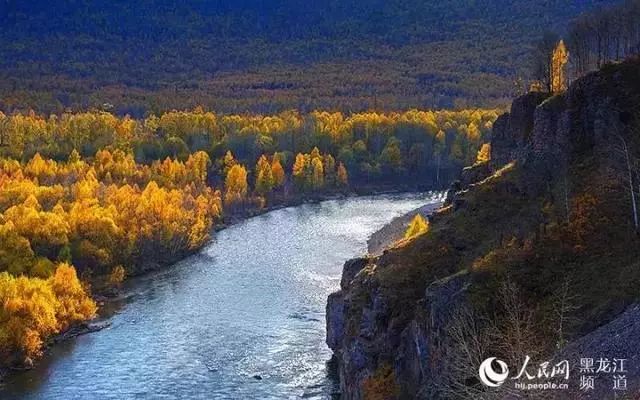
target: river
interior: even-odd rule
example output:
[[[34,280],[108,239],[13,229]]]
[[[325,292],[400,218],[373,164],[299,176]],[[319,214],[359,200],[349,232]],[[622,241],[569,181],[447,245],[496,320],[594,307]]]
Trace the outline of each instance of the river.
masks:
[[[0,399],[85,399],[90,400],[113,399],[337,399],[337,386],[330,362],[331,353],[325,344],[325,306],[327,296],[338,288],[342,265],[346,260],[365,253],[367,238],[393,218],[431,201],[440,200],[439,196],[404,194],[342,199],[282,209],[252,218],[217,233],[214,240],[198,253],[163,271],[132,280],[125,287],[126,298],[104,309],[113,326],[99,332],[82,336],[53,347],[34,370],[9,376],[0,389]]]

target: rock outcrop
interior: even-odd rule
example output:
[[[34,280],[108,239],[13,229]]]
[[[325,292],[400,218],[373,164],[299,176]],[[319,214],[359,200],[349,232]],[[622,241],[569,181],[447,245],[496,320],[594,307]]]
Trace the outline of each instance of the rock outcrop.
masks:
[[[471,282],[464,272],[433,283],[425,290],[423,299],[416,308],[414,317],[408,321],[394,319],[394,313],[388,306],[390,302],[371,276],[376,266],[363,264],[357,259],[346,262],[342,282],[350,282],[339,291],[329,296],[327,307],[327,345],[333,350],[338,362],[339,374],[343,399],[364,400],[362,385],[365,379],[373,375],[380,366],[387,362],[392,364],[402,398],[412,398],[435,391],[429,384],[438,380],[439,369],[438,362],[447,355],[440,352],[440,345],[447,329],[451,314],[466,301],[466,291]],[[355,279],[348,278],[353,275],[355,265],[363,266],[362,274]]]
[[[335,352],[340,351],[342,345],[345,332],[345,303],[344,294],[348,289],[355,276],[367,265],[368,260],[363,258],[348,260],[344,266],[340,284],[341,290],[330,295],[328,299],[326,310],[326,315],[331,317],[327,317],[327,345]]]
[[[626,386],[625,392],[629,399],[635,399],[640,398],[640,356],[638,352],[640,345],[640,304],[632,304],[619,317],[570,344],[556,356],[556,360],[579,360],[583,358],[607,358],[613,363],[612,356],[619,359],[625,359],[621,369],[625,371],[615,375],[623,375]],[[594,385],[594,389],[587,392],[579,390],[580,386],[580,374],[574,374],[570,379],[572,390],[565,392],[565,399],[570,400],[576,399],[593,400],[604,399],[611,395],[611,389],[613,385],[613,376],[600,376],[598,385]]]
[[[494,122],[492,134],[492,138],[491,159],[490,163],[491,167],[494,171],[513,160],[520,159],[526,156],[530,143],[530,139],[534,126],[534,113],[537,107],[550,96],[546,93],[532,92],[514,100],[510,112],[502,115]]]
[[[426,262],[410,261],[421,269],[427,268],[442,271],[460,271],[448,277],[420,272],[401,279],[387,272],[383,280],[380,275],[403,259],[410,260],[428,247],[428,238],[402,253],[403,249],[371,259],[346,262],[340,291],[330,296],[327,307],[327,342],[338,360],[343,399],[363,400],[365,382],[385,365],[391,366],[397,387],[392,389],[396,397],[410,399],[417,398],[432,399],[445,398],[438,393],[437,386],[441,373],[439,365],[444,356],[441,345],[447,341],[450,316],[468,301],[467,291],[473,283],[468,273],[469,261],[481,253],[472,246],[485,242],[458,239],[454,234],[446,250],[469,255],[450,258],[457,263],[441,266],[436,261]],[[640,61],[636,60],[591,74],[574,82],[565,94],[554,96],[542,93],[530,93],[514,101],[510,112],[499,117],[493,127],[491,163],[466,169],[464,174],[451,190],[447,199],[448,213],[463,211],[470,214],[486,204],[469,204],[469,195],[483,191],[483,183],[492,179],[491,174],[501,174],[506,165],[517,165],[528,178],[524,184],[508,182],[499,188],[498,201],[513,202],[516,209],[526,203],[527,196],[533,191],[551,190],[570,166],[579,167],[586,148],[589,157],[597,158],[598,168],[606,169],[610,161],[602,149],[610,146],[611,130],[623,129],[630,117],[626,111],[640,104]],[[410,287],[415,276],[436,276],[433,281],[414,286],[427,288],[418,296],[406,296],[394,287]],[[637,307],[620,321],[633,321],[634,330],[638,325]],[[573,346],[578,349],[595,345],[595,341],[587,338]],[[632,330],[612,325],[612,330],[628,337]],[[451,230],[466,228],[458,222]],[[491,243],[503,240],[500,232]],[[439,216],[434,222],[436,231],[441,220]],[[538,221],[532,223],[534,233]]]
[[[447,192],[444,204],[446,206],[452,205],[454,209],[459,207],[464,201],[461,195],[461,193],[469,189],[470,186],[487,178],[492,174],[491,166],[487,161],[482,163],[478,163],[464,168],[461,173],[460,179],[453,182],[450,186]]]

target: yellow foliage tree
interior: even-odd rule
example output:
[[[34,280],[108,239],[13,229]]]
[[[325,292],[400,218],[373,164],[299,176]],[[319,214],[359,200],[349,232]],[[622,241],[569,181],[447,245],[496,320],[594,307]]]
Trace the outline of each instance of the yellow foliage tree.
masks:
[[[49,250],[54,251],[60,247],[68,244],[69,225],[64,216],[53,212],[42,211],[40,206],[35,196],[30,196],[23,204],[12,207],[4,213],[6,220],[12,222],[18,234],[28,239],[32,247],[45,251]]]
[[[242,203],[246,196],[248,187],[247,180],[247,172],[245,167],[236,163],[230,168],[225,180],[225,204],[233,205],[234,204]]]
[[[126,272],[123,266],[122,265],[118,265],[114,267],[109,275],[108,281],[109,285],[110,285],[114,287],[120,287],[124,281],[126,276]]]
[[[416,214],[409,225],[404,235],[405,239],[409,239],[415,237],[424,233],[428,231],[429,225],[427,220],[419,214]]]
[[[61,263],[56,270],[54,276],[46,280],[38,278],[28,278],[24,276],[14,277],[5,272],[0,274],[0,351],[4,356],[3,361],[9,359],[13,353],[18,352],[17,359],[21,361],[27,357],[32,358],[40,355],[44,340],[49,336],[67,329],[75,323],[92,318],[96,311],[96,305],[86,293],[77,277],[74,267]]]
[[[44,338],[58,332],[58,322],[56,316],[56,310],[58,306],[58,302],[48,282],[38,278],[14,277],[3,271],[0,275],[0,351],[3,355],[3,360],[8,360],[15,351],[19,353],[16,358],[21,362],[25,357],[39,357]]]
[[[296,155],[295,161],[292,168],[292,176],[294,181],[298,188],[302,189],[306,186],[307,182],[307,170],[309,166],[308,159],[301,152]]]
[[[314,147],[311,152],[310,155],[311,160],[320,159],[320,161],[322,161],[322,157],[318,148],[319,147]]]
[[[207,179],[207,173],[208,169],[211,164],[211,161],[207,153],[203,151],[199,151],[191,155],[190,155],[185,164],[187,170],[194,178],[198,183],[205,184]]]
[[[565,69],[569,59],[569,54],[563,41],[564,40],[560,40],[553,51],[551,63],[551,89],[552,93],[559,93],[564,91],[567,89],[566,74]]]
[[[314,190],[320,190],[324,185],[324,169],[323,164],[320,158],[312,158],[312,181],[311,183]]]
[[[274,179],[272,169],[270,164],[265,155],[262,155],[259,159],[256,165],[256,177],[255,186],[256,192],[263,196],[269,194],[272,190],[274,186]]]
[[[272,175],[274,183],[274,187],[283,187],[285,180],[285,173],[284,169],[281,164],[280,160],[276,157],[274,157],[271,166]]]
[[[58,266],[54,275],[48,280],[57,299],[58,306],[56,309],[57,327],[58,331],[63,331],[69,328],[72,324],[89,319],[94,317],[97,309],[95,302],[88,296],[77,276],[75,270],[72,266],[63,263]]]
[[[476,163],[484,163],[490,161],[491,157],[491,145],[490,143],[487,143],[483,144],[478,152],[476,159]]]
[[[18,275],[28,272],[34,261],[35,257],[28,240],[17,233],[12,222],[8,222],[0,226],[0,272],[7,271],[14,275]]]

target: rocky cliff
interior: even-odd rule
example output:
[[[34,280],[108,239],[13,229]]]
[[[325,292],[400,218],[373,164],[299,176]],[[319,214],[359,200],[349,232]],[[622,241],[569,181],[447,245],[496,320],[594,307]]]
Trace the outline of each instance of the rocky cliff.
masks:
[[[528,326],[531,351],[552,356],[554,349],[599,327],[616,319],[640,295],[640,243],[631,222],[629,192],[625,192],[625,168],[617,144],[624,141],[633,154],[640,154],[638,122],[640,115],[640,60],[633,60],[617,65],[610,65],[573,83],[565,94],[553,96],[533,92],[515,100],[510,111],[499,118],[493,128],[491,163],[467,169],[451,194],[447,205],[435,213],[429,232],[378,257],[346,262],[340,290],[329,297],[327,308],[327,342],[338,361],[343,399],[422,398],[426,399],[481,398],[491,395],[477,382],[475,361],[459,351],[466,338],[476,337],[477,358],[485,357],[493,336],[486,334],[488,325],[503,327],[511,323],[503,293],[518,293],[508,300],[521,301],[531,320],[515,322]],[[557,314],[558,293],[564,293],[562,304],[572,303]],[[636,318],[631,319],[634,332],[640,332],[640,324]],[[511,332],[503,330],[503,342],[511,343]],[[627,356],[637,357],[640,350],[626,348]],[[495,351],[508,352],[499,342]],[[478,338],[487,338],[483,348]],[[609,391],[599,398],[613,396]]]

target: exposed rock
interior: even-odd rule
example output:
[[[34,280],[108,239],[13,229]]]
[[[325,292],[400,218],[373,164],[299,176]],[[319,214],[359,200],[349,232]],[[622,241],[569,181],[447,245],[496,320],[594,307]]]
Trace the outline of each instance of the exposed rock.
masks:
[[[534,111],[541,103],[549,97],[549,93],[533,92],[515,99],[511,107],[511,112],[503,114],[494,122],[491,143],[491,156],[490,167],[494,171],[513,160],[517,160],[523,158],[527,152],[530,136],[534,126]]]
[[[491,158],[489,162],[476,164],[463,169],[460,179],[452,184],[447,194],[445,205],[453,205],[454,210],[459,208],[465,204],[462,193],[472,185],[482,181],[504,166],[513,161],[524,161],[531,152],[532,142],[531,138],[534,134],[534,130],[541,121],[548,122],[543,114],[536,120],[537,108],[551,96],[547,93],[537,92],[531,92],[514,100],[510,112],[505,113],[498,117],[493,125],[491,144]],[[536,141],[547,136],[538,133]],[[566,147],[559,147],[560,151]],[[553,122],[548,123],[555,126]]]
[[[344,292],[347,291],[352,281],[360,271],[368,265],[369,261],[367,258],[357,258],[349,260],[344,264],[340,286],[341,290],[330,295],[327,302],[326,312],[327,330],[326,342],[329,348],[336,352],[341,350],[345,329],[345,303]]]
[[[438,262],[420,259],[421,251],[429,250],[426,239],[412,246],[371,259],[366,263],[345,266],[341,291],[330,296],[327,308],[327,342],[334,351],[339,365],[340,384],[344,399],[362,399],[362,381],[372,376],[382,363],[392,363],[396,381],[400,387],[402,399],[438,399],[437,384],[442,372],[438,367],[446,356],[441,350],[448,339],[448,323],[453,312],[466,301],[471,278],[462,272],[429,285],[429,280],[413,285],[396,276],[383,278],[385,269],[395,262],[405,268],[409,256],[421,260],[411,265],[413,272],[437,266]],[[597,159],[597,168],[607,171],[612,161],[605,151],[610,151],[612,133],[624,127],[632,117],[619,110],[636,110],[640,100],[640,59],[609,67],[575,81],[566,93],[552,97],[543,93],[531,93],[515,100],[509,113],[504,114],[494,123],[491,160],[487,168],[480,166],[468,169],[449,191],[442,217],[445,221],[458,212],[472,213],[485,205],[476,202],[486,184],[498,178],[498,200],[526,206],[528,197],[537,190],[555,190],[552,185],[567,184],[560,179],[569,166],[578,167],[586,157]],[[620,358],[630,358],[635,370],[628,375],[632,398],[640,398],[636,393],[640,388],[640,361],[638,353],[640,330],[640,306],[636,305],[610,323],[569,345],[560,356],[582,354],[587,357],[618,354]],[[470,256],[471,260],[486,249],[473,248],[483,241],[456,242],[455,229],[464,229],[464,223],[450,227],[447,245],[451,253]],[[390,281],[399,289],[428,287],[422,299],[415,302],[420,290],[406,297],[383,286]],[[512,228],[519,237],[531,232],[530,226]],[[407,281],[416,276],[429,276],[423,279],[437,279],[445,275],[407,274]],[[573,397],[599,399],[611,395],[595,391],[591,397]],[[439,229],[437,213],[432,221],[434,232]],[[446,273],[451,273],[455,267],[441,266]],[[512,179],[499,180],[510,171]],[[499,212],[500,205],[488,204]],[[493,220],[487,220],[489,230]]]
[[[447,192],[447,193],[444,205],[453,205],[455,210],[464,204],[464,200],[462,198],[462,192],[467,189],[472,185],[477,183],[485,179],[491,175],[492,171],[488,162],[484,162],[482,163],[478,163],[464,168],[461,174],[460,180],[454,181]]]
[[[469,276],[465,273],[460,273],[439,281],[432,283],[425,293],[425,302],[430,320],[430,327],[432,331],[438,331],[445,327],[450,317],[453,310],[461,303],[465,301],[465,296],[470,283]]]
[[[612,391],[613,383],[613,374],[605,374],[599,377],[594,389],[588,392],[577,390],[580,386],[579,367],[581,358],[591,358],[595,360],[601,358],[607,358],[613,363],[613,357],[625,359],[624,368],[627,372],[623,374],[626,379],[627,388],[626,393],[631,398],[640,398],[640,356],[638,352],[640,345],[640,304],[634,304],[614,320],[570,344],[566,347],[556,356],[556,360],[569,360],[575,373],[571,376],[569,392],[564,393],[565,399],[604,399],[613,398],[616,394]]]
[[[483,162],[481,163],[477,163],[471,166],[466,167],[462,170],[460,181],[461,187],[465,188],[469,186],[474,183],[481,181],[485,179],[491,175],[491,171],[487,162]]]
[[[437,360],[441,355],[435,355],[434,344],[438,344],[438,336],[443,335],[450,315],[464,300],[469,281],[466,273],[457,275],[434,283],[426,290],[424,299],[417,308],[414,319],[407,322],[393,318],[385,295],[376,287],[376,283],[366,278],[357,278],[353,286],[330,295],[327,308],[327,343],[334,352],[339,362],[338,366],[343,398],[349,400],[363,399],[362,384],[365,379],[373,375],[382,361],[391,361],[403,396],[415,397],[419,390],[424,390],[438,374]],[[368,298],[362,303],[362,287],[367,287]]]
[[[329,348],[336,352],[341,351],[342,343],[344,335],[344,318],[345,314],[344,307],[344,297],[342,291],[334,292],[329,296],[326,309],[326,342]]]
[[[349,260],[344,264],[340,285],[342,290],[347,289],[350,283],[361,270],[368,264],[369,260],[365,258],[358,258]]]
[[[451,185],[447,192],[445,202],[445,206],[448,206],[454,203],[456,196],[457,193],[462,190],[462,185],[460,181],[456,179]]]
[[[438,351],[439,344],[446,335],[446,330],[452,314],[459,307],[466,304],[466,294],[470,283],[469,278],[466,274],[459,274],[434,283],[426,290],[425,299],[417,309],[415,317],[402,332],[395,363],[395,372],[403,397],[412,398],[417,397],[418,393],[434,392],[433,387],[441,373],[441,358],[447,356]]]

